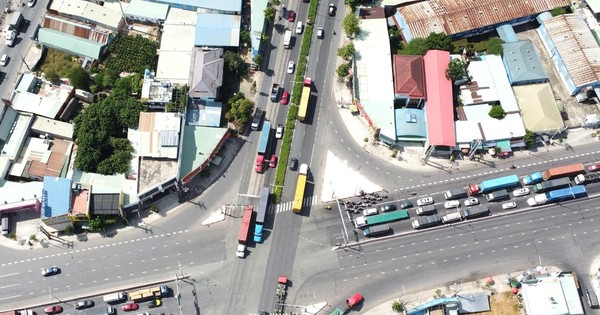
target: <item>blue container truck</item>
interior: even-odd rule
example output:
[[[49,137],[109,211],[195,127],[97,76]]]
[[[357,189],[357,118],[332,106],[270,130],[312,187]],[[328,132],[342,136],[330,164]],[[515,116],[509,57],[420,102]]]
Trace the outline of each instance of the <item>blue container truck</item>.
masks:
[[[523,179],[523,184],[526,185],[532,185],[543,181],[542,172],[536,172],[529,175],[526,175]]]
[[[479,185],[477,184],[472,184],[467,188],[467,192],[469,196],[481,193],[486,193],[501,189],[510,188],[516,186],[520,184],[519,179],[517,175],[510,175],[494,179],[482,181]]]
[[[585,187],[580,185],[576,185],[571,187],[554,190],[541,194],[539,194],[534,197],[528,198],[527,202],[529,206],[533,206],[562,201],[567,200],[574,199],[586,196],[587,194]]]
[[[270,191],[268,187],[263,187],[261,191],[258,210],[256,218],[254,237],[254,242],[259,243],[263,242],[262,236],[266,214],[268,206],[268,202]]]

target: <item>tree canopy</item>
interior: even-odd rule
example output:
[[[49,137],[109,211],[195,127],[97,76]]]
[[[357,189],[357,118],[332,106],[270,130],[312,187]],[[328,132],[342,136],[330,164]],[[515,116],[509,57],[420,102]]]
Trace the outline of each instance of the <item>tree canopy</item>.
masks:
[[[224,60],[224,63],[228,70],[232,71],[243,72],[245,67],[245,63],[243,58],[238,54],[234,52],[230,51],[225,51],[223,56]]]
[[[459,59],[457,58],[453,58],[450,62],[447,69],[446,70],[446,78],[447,78],[454,82],[464,78],[466,74],[463,62]]]
[[[353,56],[356,51],[354,46],[352,42],[349,42],[348,44],[339,48],[337,52],[337,55],[345,59],[349,59]]]
[[[493,105],[488,115],[493,118],[498,119],[503,119],[506,115],[506,114],[501,105]]]
[[[158,47],[156,42],[138,35],[134,36],[130,36],[118,35],[114,42],[109,46],[108,50],[110,54],[106,62],[106,67],[110,69],[114,70],[118,73],[125,72],[133,72],[142,73],[146,69],[156,69],[157,60],[156,56],[157,48]]]
[[[451,52],[453,49],[452,41],[450,37],[449,37],[443,33],[432,33],[426,38],[415,38],[411,41],[401,50],[397,53],[404,55],[423,55],[429,50],[442,50]]]
[[[344,31],[347,36],[351,36],[355,34],[358,34],[360,30],[360,21],[357,16],[350,12],[344,17],[342,24],[342,26]]]

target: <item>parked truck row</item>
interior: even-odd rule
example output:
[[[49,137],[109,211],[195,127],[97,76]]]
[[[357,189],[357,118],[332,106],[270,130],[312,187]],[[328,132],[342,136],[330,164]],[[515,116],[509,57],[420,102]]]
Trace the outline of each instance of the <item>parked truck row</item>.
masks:
[[[476,194],[492,192],[497,190],[515,187],[520,184],[519,180],[517,175],[511,175],[488,180],[485,180],[478,184],[471,184],[467,189],[467,194],[470,196],[476,195]]]
[[[581,162],[573,164],[551,168],[547,170],[533,173],[524,177],[523,180],[523,184],[527,185],[531,185],[539,183],[543,181],[563,177],[572,177],[578,174],[581,174],[585,172],[585,167]]]

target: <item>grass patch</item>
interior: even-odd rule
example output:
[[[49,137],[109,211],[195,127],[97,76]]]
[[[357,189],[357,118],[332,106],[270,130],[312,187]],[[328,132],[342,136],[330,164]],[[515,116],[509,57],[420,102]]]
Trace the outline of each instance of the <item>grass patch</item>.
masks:
[[[80,67],[80,63],[78,62],[77,58],[61,51],[53,49],[46,49],[40,68],[42,72],[46,73],[51,72],[57,73],[61,77],[66,77],[67,75],[73,68]]]
[[[293,136],[293,131],[295,127],[295,123],[298,112],[298,105],[300,101],[304,79],[303,75],[306,68],[306,59],[309,53],[312,40],[312,36],[314,28],[312,24],[306,24],[305,28],[300,51],[292,92],[291,102],[287,116],[280,154],[279,161],[277,168],[273,194],[275,198],[275,203],[280,203],[289,157]],[[308,17],[314,23],[316,17],[319,1],[315,0],[310,2]]]

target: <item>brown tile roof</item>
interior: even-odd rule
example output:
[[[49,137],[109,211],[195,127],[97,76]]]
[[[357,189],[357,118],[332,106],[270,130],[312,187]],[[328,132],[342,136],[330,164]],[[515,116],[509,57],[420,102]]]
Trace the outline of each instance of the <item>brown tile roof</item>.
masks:
[[[420,37],[426,37],[433,32],[442,32],[448,35],[456,34],[492,25],[527,16],[533,15],[559,7],[569,6],[569,0],[443,0],[427,0],[398,7],[399,11],[405,19],[413,38]]]
[[[425,85],[424,64],[422,56],[406,55],[393,55],[394,94],[400,94],[407,95],[412,98],[426,98]]]
[[[374,19],[385,18],[385,12],[383,7],[373,7],[369,8],[365,8],[361,9],[359,14],[362,19]]]

